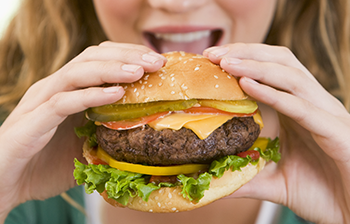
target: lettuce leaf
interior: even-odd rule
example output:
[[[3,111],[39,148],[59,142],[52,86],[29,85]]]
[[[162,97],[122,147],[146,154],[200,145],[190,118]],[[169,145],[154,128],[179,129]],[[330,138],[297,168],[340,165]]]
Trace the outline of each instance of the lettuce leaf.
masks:
[[[131,172],[123,171],[113,168],[108,165],[100,165],[89,164],[87,165],[83,164],[76,159],[74,161],[76,167],[73,174],[76,180],[78,185],[85,183],[85,189],[86,193],[91,194],[95,189],[101,194],[105,189],[109,197],[114,199],[121,204],[126,205],[130,197],[140,196],[144,201],[148,201],[149,196],[151,192],[160,188],[164,186],[169,187],[175,186],[174,184],[168,183],[161,183],[157,185],[152,183],[148,183],[149,176]]]
[[[232,172],[237,170],[241,171],[241,169],[250,163],[254,165],[258,164],[258,160],[254,161],[252,159],[248,154],[248,156],[244,158],[234,155],[228,155],[212,162],[211,164],[208,172],[214,176],[219,178],[223,176],[224,172],[231,168]],[[280,159],[281,158],[281,154],[279,152],[279,139],[278,137],[273,140],[269,139],[269,141],[264,151],[258,147],[254,148],[254,150],[259,151],[261,157],[267,161],[267,162],[271,160],[277,163]]]
[[[178,178],[182,185],[182,192],[181,192],[184,198],[188,198],[191,201],[195,200],[194,201],[198,202],[204,195],[204,191],[209,189],[210,184],[212,177],[212,175],[206,172],[201,174],[200,174],[198,178],[196,180],[192,177],[188,177],[182,174],[178,176]]]
[[[253,161],[250,156],[243,158],[233,155],[229,155],[212,162],[208,171],[199,175],[196,179],[182,174],[177,176],[179,184],[161,183],[157,185],[149,182],[150,176],[131,172],[118,170],[107,165],[97,165],[91,164],[87,165],[80,163],[76,158],[74,161],[75,165],[74,176],[78,185],[85,184],[85,189],[86,193],[91,194],[95,189],[101,194],[105,189],[109,197],[114,199],[121,204],[126,205],[130,197],[138,196],[147,202],[151,193],[163,187],[173,187],[179,185],[182,187],[182,194],[184,198],[197,202],[204,196],[204,192],[209,189],[210,183],[212,176],[220,178],[224,172],[230,169],[233,171],[240,170],[251,162],[254,166],[259,160]],[[272,142],[270,138],[266,148],[264,151],[259,148],[253,149],[260,152],[261,157],[268,161],[278,162],[281,156],[279,152],[279,139],[275,138]]]
[[[74,128],[75,133],[79,138],[83,137],[87,137],[88,138],[89,146],[92,147],[97,146],[96,128],[96,126],[93,121],[88,121],[84,126],[80,127],[78,127]]]

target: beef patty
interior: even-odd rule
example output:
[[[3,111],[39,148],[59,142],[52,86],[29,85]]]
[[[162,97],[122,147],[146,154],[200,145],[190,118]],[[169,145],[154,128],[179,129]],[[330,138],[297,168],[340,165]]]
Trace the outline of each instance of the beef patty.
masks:
[[[182,128],[178,131],[167,129],[161,131],[157,131],[146,125],[142,127],[128,130],[112,130],[99,125],[96,132],[98,144],[111,156],[118,161],[124,161],[132,163],[136,163],[152,165],[166,165],[196,163],[209,163],[218,158],[228,155],[233,155],[245,151],[250,148],[261,132],[259,125],[255,123],[253,117],[238,117],[228,121],[217,129],[209,136],[203,140],[199,139],[195,133],[191,129]]]

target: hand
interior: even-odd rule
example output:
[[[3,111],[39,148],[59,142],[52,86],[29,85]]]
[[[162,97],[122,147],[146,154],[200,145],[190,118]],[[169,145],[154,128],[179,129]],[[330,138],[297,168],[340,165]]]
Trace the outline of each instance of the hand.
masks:
[[[25,201],[35,199],[44,199],[59,194],[75,185],[73,174],[74,167],[73,162],[74,157],[82,159],[82,141],[75,136],[74,127],[82,126],[85,121],[83,111],[88,108],[112,103],[120,99],[124,93],[124,88],[116,86],[103,88],[95,87],[105,83],[124,83],[133,82],[141,78],[145,71],[153,72],[159,69],[165,64],[166,58],[143,46],[105,42],[98,46],[90,47],[53,74],[31,86],[15,109],[8,117],[0,128],[0,174],[1,178],[0,185],[0,217],[5,218],[7,213],[15,206]]]
[[[205,56],[228,72],[237,77],[241,77],[239,81],[242,88],[247,94],[259,101],[275,109],[279,114],[281,149],[282,158],[278,164],[271,163],[267,165],[265,169],[250,182],[232,195],[236,197],[249,197],[267,200],[288,206],[297,214],[305,219],[319,223],[350,223],[350,115],[340,102],[327,92],[287,48],[257,44],[232,44],[227,46],[209,48],[204,52]]]

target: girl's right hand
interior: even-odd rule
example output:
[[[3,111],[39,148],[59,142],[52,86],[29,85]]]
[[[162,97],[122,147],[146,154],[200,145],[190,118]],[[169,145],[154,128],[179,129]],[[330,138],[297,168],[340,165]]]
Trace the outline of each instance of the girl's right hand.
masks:
[[[112,103],[120,99],[124,93],[123,88],[117,86],[109,87],[98,87],[105,83],[126,83],[133,82],[141,78],[144,72],[152,72],[161,68],[166,62],[165,57],[143,46],[105,42],[97,46],[88,48],[53,74],[37,82],[30,87],[18,105],[8,117],[0,128],[0,174],[1,178],[0,187],[0,221],[4,221],[8,212],[17,205],[28,200],[49,198],[67,190],[75,185],[73,174],[73,158],[82,158],[82,141],[77,138],[74,133],[74,127],[82,126],[85,121],[82,111],[90,107],[94,107]]]

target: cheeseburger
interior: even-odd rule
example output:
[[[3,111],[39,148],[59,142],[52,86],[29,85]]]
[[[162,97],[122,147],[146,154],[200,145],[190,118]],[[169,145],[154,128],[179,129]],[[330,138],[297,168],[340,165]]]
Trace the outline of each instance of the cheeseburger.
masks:
[[[125,94],[121,100],[112,104],[88,109],[85,114],[89,121],[85,126],[75,130],[78,136],[87,136],[83,150],[83,154],[89,165],[83,164],[76,160],[74,175],[78,184],[85,184],[86,193],[91,193],[96,189],[106,201],[115,206],[128,207],[136,210],[152,212],[174,212],[191,210],[200,207],[231,194],[254,177],[264,166],[266,161],[271,160],[277,162],[279,158],[278,147],[278,139],[272,140],[258,137],[263,124],[256,102],[249,99],[241,89],[236,79],[201,55],[177,52],[163,54],[168,60],[166,66],[154,73],[147,73],[137,82],[126,84],[120,84],[125,90]]]

